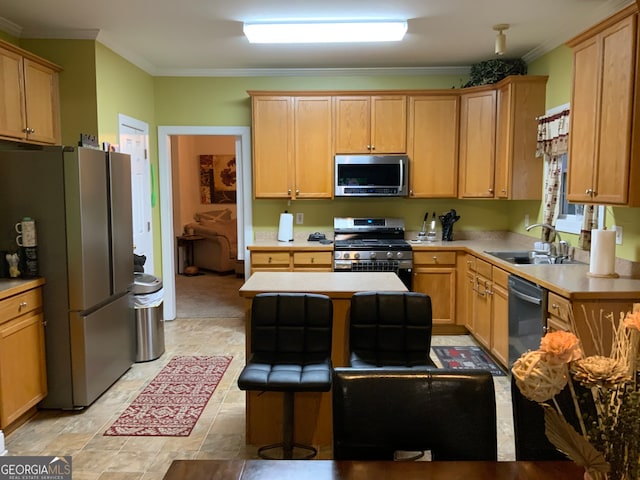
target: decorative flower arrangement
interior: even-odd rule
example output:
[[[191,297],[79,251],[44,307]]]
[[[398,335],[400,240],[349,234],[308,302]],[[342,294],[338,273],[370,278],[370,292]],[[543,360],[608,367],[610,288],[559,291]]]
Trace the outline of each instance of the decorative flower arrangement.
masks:
[[[640,340],[640,304],[636,304],[633,313],[620,314],[620,322],[615,323],[613,314],[603,315],[589,323],[590,333],[596,351],[595,355],[585,356],[579,339],[574,333],[559,331],[547,333],[542,339],[539,350],[526,352],[513,364],[512,371],[517,386],[525,397],[542,405],[544,410],[546,436],[553,445],[586,471],[585,477],[594,480],[640,480],[640,390],[638,352]],[[572,407],[576,412],[563,412],[556,396],[566,388],[570,390]],[[605,324],[610,324],[613,334],[610,351],[605,349],[602,341]],[[575,413],[579,427],[578,432],[565,417],[569,413]],[[572,314],[570,315],[571,325],[576,332]]]

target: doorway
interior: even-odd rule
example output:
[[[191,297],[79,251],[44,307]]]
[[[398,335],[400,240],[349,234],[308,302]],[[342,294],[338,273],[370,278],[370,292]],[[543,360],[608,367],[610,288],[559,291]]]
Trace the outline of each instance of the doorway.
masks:
[[[164,295],[164,314],[165,320],[172,320],[176,318],[175,273],[175,238],[173,214],[173,194],[171,146],[172,137],[187,135],[215,135],[234,136],[236,144],[237,208],[238,260],[246,259],[246,241],[253,237],[252,224],[252,202],[251,187],[252,183],[251,160],[250,127],[209,127],[187,126],[159,126],[158,133],[159,178],[162,251],[162,264]],[[245,276],[247,278],[249,267],[248,262],[244,262]]]

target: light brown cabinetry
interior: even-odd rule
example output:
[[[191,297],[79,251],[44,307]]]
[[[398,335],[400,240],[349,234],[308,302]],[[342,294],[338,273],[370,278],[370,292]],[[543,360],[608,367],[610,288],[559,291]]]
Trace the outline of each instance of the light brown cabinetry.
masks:
[[[459,96],[450,94],[434,95],[418,95],[409,97],[408,146],[407,151],[409,158],[409,195],[413,198],[451,198],[457,196],[458,173],[458,146]]]
[[[407,119],[407,102],[406,95],[354,95],[352,96],[337,96],[333,98],[335,126],[334,132],[335,150],[336,154],[368,153],[381,154],[406,153]]]
[[[251,253],[250,256],[251,273],[259,271],[333,271],[333,264],[332,251],[322,251],[306,249],[276,249],[249,247]]]
[[[494,357],[500,361],[504,366],[508,366],[509,352],[509,333],[508,310],[508,272],[494,266],[492,268],[492,285],[491,294],[493,303],[491,320],[492,324],[490,350]]]
[[[0,301],[0,428],[4,429],[37,405],[47,394],[46,371],[41,287],[37,287],[7,297]]]
[[[546,76],[511,76],[497,84],[497,106],[495,176],[495,198],[522,200],[540,199],[542,195],[542,185],[543,169],[541,159],[535,157],[537,138],[537,117],[545,113]]]
[[[56,144],[60,142],[59,96],[58,73],[62,69],[56,65],[5,42],[0,42],[0,137],[13,140],[44,144]]]
[[[434,325],[442,324],[451,325],[456,324],[456,252],[448,251],[437,251],[426,251],[414,252],[413,263],[413,291],[424,293],[430,295],[432,306],[432,317]]]
[[[491,295],[492,289],[492,265],[476,257],[474,264],[475,264],[475,271],[474,280],[472,288],[474,294],[472,298],[472,312],[473,334],[478,342],[488,349],[491,347],[491,340],[492,324],[491,320],[492,312],[492,299]]]
[[[333,161],[331,137],[332,127],[332,101],[330,96],[256,96],[252,96],[254,192],[256,198],[289,198],[293,199],[316,198],[331,198],[333,194]]]
[[[632,5],[567,43],[573,50],[573,75],[568,172],[568,200],[572,202],[638,206],[640,202],[640,192],[632,187],[632,181],[638,178],[640,168],[637,150],[640,146],[634,140],[640,130],[636,121],[640,113],[636,91],[638,54],[637,7]]]
[[[493,88],[477,87],[461,94],[460,99],[460,116],[459,179],[458,194],[460,198],[494,198],[495,147],[496,129],[496,92]]]

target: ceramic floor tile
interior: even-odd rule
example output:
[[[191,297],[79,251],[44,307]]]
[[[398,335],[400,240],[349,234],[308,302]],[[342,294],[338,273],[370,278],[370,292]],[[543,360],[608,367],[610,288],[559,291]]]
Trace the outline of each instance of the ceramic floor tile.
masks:
[[[218,459],[223,458],[257,458],[257,446],[245,444],[245,393],[238,389],[236,382],[245,362],[244,318],[209,318],[181,319],[165,322],[166,351],[158,360],[136,364],[89,408],[79,412],[42,410],[28,422],[6,436],[6,447],[11,455],[59,455],[64,451],[73,455],[73,480],[161,480],[172,460],[178,458]],[[104,432],[174,355],[232,355],[233,359],[189,437],[127,437],[103,436]],[[511,416],[510,388],[508,377],[495,377],[499,460],[514,460],[513,431]],[[477,345],[471,336],[433,336],[432,345]],[[317,458],[324,459],[331,458],[331,447],[321,448]]]

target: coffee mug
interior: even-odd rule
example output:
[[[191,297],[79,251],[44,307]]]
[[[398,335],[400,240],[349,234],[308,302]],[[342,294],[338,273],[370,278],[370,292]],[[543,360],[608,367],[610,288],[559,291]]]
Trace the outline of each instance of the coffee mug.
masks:
[[[15,227],[16,232],[20,234],[16,238],[16,242],[18,246],[23,247],[35,247],[37,244],[36,236],[35,221],[28,217],[24,217],[22,221],[17,223]]]

